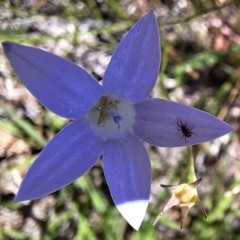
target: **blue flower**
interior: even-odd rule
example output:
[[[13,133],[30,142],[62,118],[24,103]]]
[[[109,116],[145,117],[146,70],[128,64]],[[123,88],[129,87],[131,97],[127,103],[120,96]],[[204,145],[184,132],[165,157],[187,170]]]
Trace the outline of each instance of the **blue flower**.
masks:
[[[140,139],[157,146],[174,147],[196,144],[217,138],[233,130],[230,126],[211,115],[202,111],[163,99],[147,99],[154,86],[159,72],[160,60],[159,31],[153,11],[149,11],[143,18],[139,20],[123,39],[115,51],[104,75],[102,86],[80,67],[57,56],[39,49],[9,42],[3,42],[3,49],[13,68],[27,89],[47,108],[56,114],[74,120],[55,136],[42,151],[28,171],[15,198],[15,202],[39,198],[55,191],[74,181],[91,168],[102,154],[104,174],[114,202],[120,212],[133,228],[138,229],[144,217],[149,201],[151,181],[151,168],[148,155]]]

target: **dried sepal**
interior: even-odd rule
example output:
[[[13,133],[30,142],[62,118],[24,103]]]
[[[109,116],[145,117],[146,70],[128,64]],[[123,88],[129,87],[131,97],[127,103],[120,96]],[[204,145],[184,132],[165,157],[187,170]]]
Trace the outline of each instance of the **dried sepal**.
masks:
[[[174,206],[178,204],[178,201],[173,197],[171,197],[164,205],[161,209],[154,222],[153,225],[155,225],[161,217],[164,212],[165,212]]]

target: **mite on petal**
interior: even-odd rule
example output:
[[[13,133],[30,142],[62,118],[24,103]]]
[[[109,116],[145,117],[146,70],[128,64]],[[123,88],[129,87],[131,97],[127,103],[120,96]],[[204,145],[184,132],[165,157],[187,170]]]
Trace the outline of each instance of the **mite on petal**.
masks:
[[[148,99],[155,84],[159,71],[161,56],[159,31],[153,11],[151,10],[138,21],[125,36],[116,49],[107,68],[101,85],[89,74],[82,68],[71,62],[46,51],[12,42],[2,42],[4,52],[16,74],[25,86],[45,107],[54,113],[73,121],[59,132],[45,147],[29,169],[14,200],[16,202],[40,198],[65,186],[80,177],[94,165],[101,155],[103,156],[103,169],[113,201],[122,215],[132,227],[138,230],[144,217],[150,197],[151,177],[151,169],[148,155],[140,140],[143,140],[157,146],[168,147],[174,147],[190,145],[212,140],[230,132],[234,129],[208,113],[176,103],[161,99]],[[187,142],[181,139],[183,133],[175,128],[179,118],[187,126],[194,126],[195,137],[190,137],[191,133],[187,127],[184,128],[185,136],[189,138]]]
[[[197,188],[198,184],[203,180],[201,178],[196,181],[192,183],[189,184],[185,183],[178,185],[161,185],[162,187],[171,189],[172,193],[171,197],[167,202],[161,209],[153,224],[155,225],[165,211],[169,210],[171,208],[176,205],[179,205],[181,209],[181,223],[180,227],[182,231],[183,225],[185,220],[186,220],[188,212],[191,207],[195,205],[198,205],[202,213],[207,220],[207,214],[204,208],[201,203],[200,199],[198,197]]]
[[[187,142],[186,138],[188,138],[192,137],[193,134],[196,135],[192,130],[194,127],[189,128],[185,123],[184,125],[180,119],[178,122],[177,120],[177,126],[180,127],[176,129],[180,131],[181,131],[183,135],[182,134],[182,138],[184,137],[186,142]]]

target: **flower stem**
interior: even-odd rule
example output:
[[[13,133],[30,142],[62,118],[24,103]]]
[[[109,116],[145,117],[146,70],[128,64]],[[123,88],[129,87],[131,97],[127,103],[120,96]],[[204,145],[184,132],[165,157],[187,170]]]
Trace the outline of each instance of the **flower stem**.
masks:
[[[186,174],[184,178],[184,179],[186,182],[187,183],[191,183],[196,181],[197,180],[195,172],[194,161],[192,149],[192,146],[187,146],[187,161],[186,170]]]

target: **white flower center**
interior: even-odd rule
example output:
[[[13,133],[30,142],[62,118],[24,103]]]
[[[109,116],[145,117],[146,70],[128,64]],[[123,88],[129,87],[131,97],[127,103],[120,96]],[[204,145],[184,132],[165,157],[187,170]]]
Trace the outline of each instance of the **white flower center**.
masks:
[[[114,96],[102,96],[94,105],[89,111],[87,115],[91,126],[97,135],[101,136],[104,139],[117,138],[125,134],[131,128],[134,123],[135,119],[135,111],[132,103],[123,99],[118,98]]]

